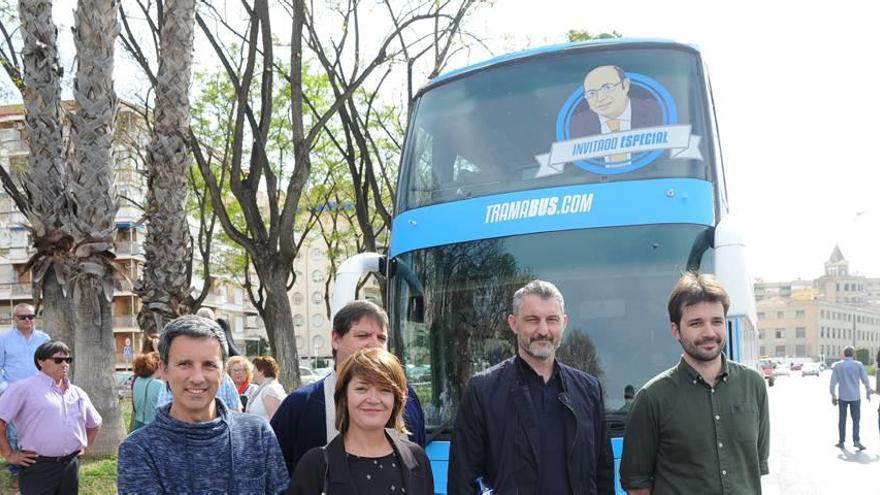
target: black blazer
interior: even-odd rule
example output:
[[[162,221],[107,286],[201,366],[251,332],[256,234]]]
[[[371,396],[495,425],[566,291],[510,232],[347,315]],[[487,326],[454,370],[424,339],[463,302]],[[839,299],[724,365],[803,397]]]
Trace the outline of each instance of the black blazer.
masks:
[[[288,495],[318,495],[324,493],[324,487],[327,487],[326,495],[359,495],[351,479],[342,434],[335,437],[326,447],[316,447],[305,453],[297,465],[290,484]],[[400,439],[394,430],[386,428],[386,436],[390,441],[396,455],[402,466],[401,470],[403,482],[407,495],[434,495],[434,484],[430,463],[422,447],[408,440]],[[329,462],[329,470],[325,462],[324,448],[326,451],[326,458]]]

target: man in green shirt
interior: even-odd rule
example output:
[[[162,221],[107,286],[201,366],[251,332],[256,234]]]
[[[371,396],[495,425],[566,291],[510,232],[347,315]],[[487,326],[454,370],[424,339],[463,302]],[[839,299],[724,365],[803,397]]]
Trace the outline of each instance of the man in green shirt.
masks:
[[[654,377],[637,394],[629,416],[620,471],[621,483],[630,495],[699,494],[761,494],[760,476],[768,473],[769,435],[768,401],[764,381],[756,371],[727,359],[723,352],[727,336],[726,316],[730,301],[727,293],[713,277],[689,272],[682,276],[673,290],[668,305],[672,335],[682,346],[684,353],[678,365]]]

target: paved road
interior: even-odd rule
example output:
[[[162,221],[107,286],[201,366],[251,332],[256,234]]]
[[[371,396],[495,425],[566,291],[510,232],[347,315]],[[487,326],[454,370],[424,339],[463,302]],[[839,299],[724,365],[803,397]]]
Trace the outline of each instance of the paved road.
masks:
[[[842,450],[833,446],[837,443],[837,425],[838,409],[831,404],[828,388],[831,374],[829,369],[818,377],[802,377],[800,372],[793,372],[790,377],[778,377],[774,387],[769,388],[771,427],[770,475],[763,477],[763,495],[807,495],[880,494],[880,431],[878,427],[878,408],[880,396],[873,394],[871,402],[861,401],[861,442],[869,448],[859,453],[852,446],[850,423],[848,421],[846,449]]]

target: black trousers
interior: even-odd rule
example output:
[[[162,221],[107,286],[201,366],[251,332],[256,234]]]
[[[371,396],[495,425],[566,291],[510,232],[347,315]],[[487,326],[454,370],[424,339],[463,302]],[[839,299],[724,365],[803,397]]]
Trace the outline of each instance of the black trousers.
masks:
[[[28,467],[21,469],[19,477],[19,487],[21,495],[76,495],[78,491],[78,481],[79,459],[75,454],[62,458],[54,458],[38,457],[35,463]]]

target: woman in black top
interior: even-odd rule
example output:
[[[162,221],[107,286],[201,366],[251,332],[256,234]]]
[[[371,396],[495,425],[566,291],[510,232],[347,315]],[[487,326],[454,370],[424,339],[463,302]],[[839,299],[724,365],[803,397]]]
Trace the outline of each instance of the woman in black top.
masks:
[[[334,394],[336,409],[335,424],[340,433],[325,447],[312,449],[305,454],[296,466],[288,493],[296,495],[382,495],[386,494],[427,495],[434,493],[433,479],[430,464],[423,449],[406,439],[403,411],[406,400],[406,379],[402,366],[396,357],[383,349],[373,348],[360,350],[348,358],[340,368]]]

